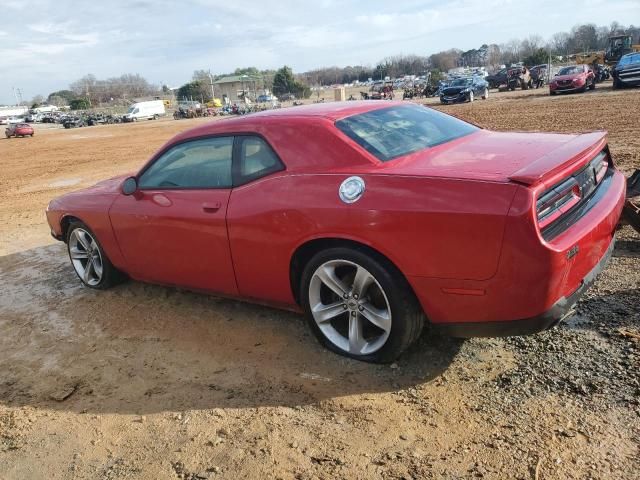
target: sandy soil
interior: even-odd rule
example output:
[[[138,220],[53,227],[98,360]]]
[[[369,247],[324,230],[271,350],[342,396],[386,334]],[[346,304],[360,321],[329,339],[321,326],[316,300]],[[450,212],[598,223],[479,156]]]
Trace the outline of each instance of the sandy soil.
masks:
[[[39,128],[33,138],[0,141],[0,479],[331,478],[637,479],[640,468],[640,344],[634,336],[640,329],[640,237],[625,227],[609,267],[579,306],[579,315],[555,330],[527,338],[460,341],[442,338],[430,331],[396,365],[374,366],[344,359],[321,349],[296,314],[131,281],[104,293],[82,288],[67,261],[64,247],[50,238],[43,211],[52,197],[134,169],[173,134],[211,119],[168,120],[77,129]],[[640,166],[640,90],[614,92],[606,84],[587,94],[552,98],[539,91],[499,93],[470,105],[447,106],[443,110],[490,128],[505,130],[581,131],[607,128],[615,160],[627,172]]]

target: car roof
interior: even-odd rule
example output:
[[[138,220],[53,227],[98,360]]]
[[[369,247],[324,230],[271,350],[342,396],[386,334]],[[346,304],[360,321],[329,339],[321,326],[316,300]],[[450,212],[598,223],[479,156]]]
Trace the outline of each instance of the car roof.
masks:
[[[269,110],[252,114],[251,118],[264,117],[275,117],[279,118],[286,117],[323,117],[333,121],[353,115],[392,106],[404,105],[408,102],[390,101],[371,100],[365,101],[331,102],[306,105],[280,109]]]
[[[182,132],[168,142],[170,143],[200,136],[246,130],[253,131],[260,125],[284,123],[292,119],[311,121],[318,121],[333,122],[349,116],[390,107],[416,105],[410,102],[372,100],[370,101],[356,101],[332,102],[298,106],[279,109],[268,110],[247,115],[238,116],[208,123]]]

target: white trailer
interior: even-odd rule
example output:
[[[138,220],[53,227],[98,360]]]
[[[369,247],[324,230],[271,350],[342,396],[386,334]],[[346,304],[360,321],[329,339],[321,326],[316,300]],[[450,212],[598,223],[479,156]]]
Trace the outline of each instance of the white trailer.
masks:
[[[164,102],[161,100],[154,100],[152,101],[148,101],[135,103],[130,106],[128,112],[123,117],[124,121],[131,122],[143,119],[156,119],[161,116],[165,116],[166,112]]]

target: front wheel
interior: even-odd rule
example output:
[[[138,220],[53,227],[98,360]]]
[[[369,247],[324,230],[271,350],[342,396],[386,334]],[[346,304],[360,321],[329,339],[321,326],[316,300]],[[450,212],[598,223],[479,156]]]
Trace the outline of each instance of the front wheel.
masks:
[[[424,315],[406,280],[396,269],[385,260],[356,249],[339,247],[320,252],[309,261],[303,273],[301,283],[301,298],[308,322],[315,335],[324,346],[338,354],[368,362],[385,363],[393,361],[407,349],[420,335],[424,322]]]
[[[474,100],[474,92],[472,91],[470,91],[468,95],[468,100],[471,104]]]
[[[67,236],[67,245],[69,257],[73,267],[76,273],[84,285],[91,288],[100,289],[106,289],[120,282],[124,279],[124,275],[112,265],[102,247],[93,233],[84,223],[77,221],[71,223],[68,229]]]
[[[589,90],[594,90],[596,86],[595,81],[595,79],[593,79],[590,84],[589,86]]]
[[[486,100],[487,98],[488,100],[489,94],[489,89],[487,88],[486,87],[482,96],[482,99]]]

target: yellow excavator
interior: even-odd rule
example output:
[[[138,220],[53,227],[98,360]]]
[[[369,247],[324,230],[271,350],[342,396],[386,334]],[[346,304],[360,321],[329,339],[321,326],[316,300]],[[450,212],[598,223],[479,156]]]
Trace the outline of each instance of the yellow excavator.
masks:
[[[577,53],[573,55],[577,64],[598,65],[596,64],[615,66],[623,55],[634,52],[640,52],[640,44],[633,44],[633,40],[631,35],[617,35],[609,37],[609,43],[607,49],[603,51]]]

